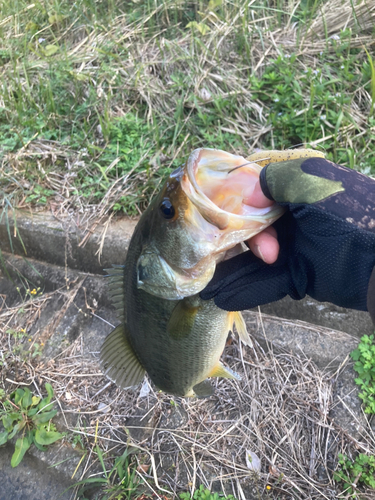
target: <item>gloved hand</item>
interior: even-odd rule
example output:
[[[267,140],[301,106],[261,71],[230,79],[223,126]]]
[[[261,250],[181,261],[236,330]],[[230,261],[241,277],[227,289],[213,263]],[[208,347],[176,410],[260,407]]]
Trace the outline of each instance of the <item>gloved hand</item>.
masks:
[[[237,311],[276,301],[287,295],[295,299],[302,299],[306,294],[319,301],[327,301],[339,306],[361,310],[369,310],[375,323],[375,180],[350,169],[335,164],[322,158],[302,159],[268,164],[261,172],[260,183],[263,193],[270,199],[285,207],[288,211],[274,224],[280,246],[278,258],[274,264],[267,264],[249,251],[218,265],[214,277],[200,295],[202,299],[214,299],[217,306],[225,310]]]

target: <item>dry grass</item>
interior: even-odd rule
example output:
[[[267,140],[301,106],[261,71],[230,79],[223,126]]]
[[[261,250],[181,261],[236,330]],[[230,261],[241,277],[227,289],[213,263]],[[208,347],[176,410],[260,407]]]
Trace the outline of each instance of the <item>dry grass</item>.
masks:
[[[118,456],[125,447],[133,446],[139,450],[137,473],[161,496],[166,489],[174,499],[181,490],[194,490],[200,483],[234,494],[239,500],[260,499],[342,499],[332,478],[339,452],[351,456],[357,452],[374,453],[374,439],[371,433],[366,431],[361,442],[354,440],[331,419],[329,413],[334,404],[334,381],[337,374],[323,373],[311,362],[288,353],[264,352],[257,344],[253,349],[241,347],[235,341],[226,348],[224,360],[243,377],[240,383],[222,379],[216,382],[215,396],[202,400],[174,399],[164,394],[156,392],[145,382],[142,389],[143,396],[137,391],[120,391],[101,374],[96,352],[89,356],[85,350],[85,340],[81,335],[54,358],[49,360],[22,359],[15,348],[20,343],[28,343],[26,338],[19,340],[4,333],[1,338],[1,353],[5,362],[1,374],[3,386],[10,390],[21,384],[31,384],[39,394],[45,382],[51,383],[67,427],[75,434],[80,435],[87,450],[82,477],[98,466],[98,458],[93,445],[96,440],[107,457],[106,462],[109,468],[113,456]],[[3,307],[0,316],[0,328],[2,332],[30,327],[56,297],[51,294],[25,303],[20,316],[18,307],[7,309]],[[246,464],[246,457],[249,451],[255,453],[261,461],[261,471],[251,472]],[[39,334],[47,342],[52,322],[56,330],[61,316],[59,312]],[[64,294],[65,305],[74,303],[75,290],[61,290],[53,294]],[[79,423],[71,428],[72,414]],[[372,498],[370,493],[363,493],[360,498]]]

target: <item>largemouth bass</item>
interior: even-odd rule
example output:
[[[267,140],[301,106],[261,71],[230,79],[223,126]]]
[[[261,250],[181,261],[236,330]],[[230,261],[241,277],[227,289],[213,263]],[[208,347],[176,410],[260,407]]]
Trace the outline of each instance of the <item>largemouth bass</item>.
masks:
[[[227,257],[244,241],[266,228],[282,215],[283,209],[276,205],[260,209],[244,205],[242,191],[257,182],[262,167],[256,163],[267,163],[303,156],[322,156],[317,152],[310,150],[265,152],[245,158],[217,150],[197,149],[191,154],[184,166],[175,170],[139,220],[131,240],[124,266],[117,266],[109,271],[112,294],[122,322],[106,339],[101,350],[101,363],[105,374],[123,389],[138,385],[143,379],[146,371],[157,388],[177,396],[207,396],[213,393],[208,377],[238,378],[235,373],[221,364],[220,359],[229,332],[235,324],[241,339],[247,345],[250,341],[241,312],[229,312],[219,309],[213,302],[200,300],[199,293],[212,278],[217,263]]]

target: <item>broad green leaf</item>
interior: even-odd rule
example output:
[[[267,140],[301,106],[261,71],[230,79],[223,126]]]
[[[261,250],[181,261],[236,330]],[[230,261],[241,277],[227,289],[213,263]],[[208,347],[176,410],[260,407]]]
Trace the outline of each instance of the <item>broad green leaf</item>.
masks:
[[[5,429],[10,430],[11,426],[12,428],[12,422],[13,424],[14,419],[11,418],[10,414],[4,414],[2,418],[3,425]]]
[[[47,449],[47,447],[41,445],[36,441],[35,437],[35,433],[34,432],[33,441],[35,446],[41,451],[46,451]]]
[[[50,411],[53,405],[53,403],[51,402],[49,397],[45,398],[39,403],[39,404],[37,408],[42,411],[44,412],[46,411]]]
[[[60,439],[63,437],[63,434],[53,431],[47,431],[44,429],[37,429],[35,433],[35,441],[42,445],[47,445],[51,444]]]
[[[199,23],[198,26],[198,30],[202,33],[200,34],[204,35],[209,31],[212,29],[207,25],[204,23]]]
[[[8,438],[9,440],[13,438],[17,432],[18,432],[23,429],[23,428],[25,425],[25,421],[21,420],[23,421],[18,422],[13,428],[13,429],[10,433]]]
[[[52,388],[51,384],[47,383],[45,383],[45,388],[47,392],[49,401],[53,398],[54,394],[53,388]]]
[[[27,408],[30,406],[31,406],[32,400],[32,394],[30,390],[26,387],[24,390],[24,394],[20,402],[22,408],[26,409]]]
[[[354,361],[358,361],[360,357],[361,354],[360,353],[359,349],[355,349],[357,350],[352,351],[350,355],[351,355],[351,356]]]
[[[32,437],[30,441],[30,433],[26,433],[25,435],[20,438],[17,439],[15,446],[15,450],[11,460],[11,466],[14,467],[18,466],[27,450],[28,450],[32,442]]]
[[[55,45],[48,44],[44,49],[44,55],[47,57],[49,57],[55,54],[59,51],[59,48]]]
[[[37,425],[48,422],[50,420],[57,414],[57,410],[53,410],[48,412],[38,414],[33,417],[33,422]]]
[[[14,404],[18,405],[24,394],[24,390],[20,388],[19,388],[11,394],[10,398],[13,399],[14,399]]]
[[[0,445],[2,445],[6,443],[8,439],[8,434],[10,434],[6,431],[2,431],[4,432],[0,432]]]
[[[41,399],[41,398],[37,396],[33,396],[32,399],[32,406],[34,406],[38,405]]]

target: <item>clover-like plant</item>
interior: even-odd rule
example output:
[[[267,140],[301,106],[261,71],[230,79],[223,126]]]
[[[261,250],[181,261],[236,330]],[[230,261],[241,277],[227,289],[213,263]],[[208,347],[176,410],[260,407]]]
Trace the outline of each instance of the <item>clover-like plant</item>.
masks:
[[[52,386],[46,382],[45,386],[47,393],[47,397],[43,398],[33,395],[28,387],[15,389],[2,403],[2,408],[0,414],[4,429],[0,434],[0,445],[4,444],[17,435],[19,436],[16,441],[15,448],[11,461],[12,468],[18,466],[25,454],[32,444],[42,451],[46,450],[45,446],[49,445],[62,438],[63,434],[57,432],[55,427],[51,420],[58,412],[52,409],[53,404],[52,400],[54,392]]]
[[[354,499],[359,498],[360,493],[357,490],[357,486],[364,485],[370,488],[375,488],[375,457],[371,455],[359,454],[353,461],[346,456],[339,454],[338,464],[339,464],[338,470],[334,474],[334,481],[343,483],[345,498],[352,498]]]
[[[360,386],[361,392],[359,396],[362,400],[365,406],[365,413],[370,414],[375,413],[375,350],[374,335],[369,336],[365,334],[361,339],[357,349],[351,353],[351,357],[355,361],[354,370],[358,373],[358,377],[355,380],[356,384]]]

